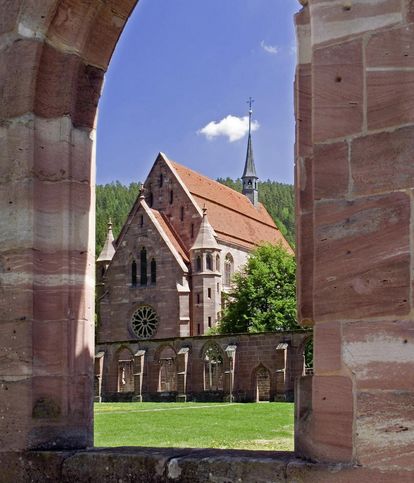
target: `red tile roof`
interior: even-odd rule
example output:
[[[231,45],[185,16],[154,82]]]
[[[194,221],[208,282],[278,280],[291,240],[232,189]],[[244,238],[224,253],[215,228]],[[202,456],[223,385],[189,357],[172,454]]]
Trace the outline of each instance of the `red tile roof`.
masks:
[[[177,163],[170,161],[177,174],[194,198],[200,208],[206,205],[209,220],[220,240],[229,242],[250,249],[264,242],[277,243],[281,242],[283,246],[293,253],[292,249],[276,226],[273,220],[263,205],[260,202],[257,208],[253,206],[246,196],[230,188],[208,178]]]

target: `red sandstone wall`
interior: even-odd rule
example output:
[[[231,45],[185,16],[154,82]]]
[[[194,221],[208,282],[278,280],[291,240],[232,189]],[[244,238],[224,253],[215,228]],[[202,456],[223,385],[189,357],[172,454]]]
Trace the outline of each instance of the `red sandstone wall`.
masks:
[[[186,275],[180,266],[144,209],[139,207],[123,237],[105,276],[105,295],[99,303],[100,317],[100,324],[98,332],[98,342],[110,342],[129,339],[135,337],[130,324],[131,317],[139,306],[145,304],[151,305],[156,311],[159,319],[158,329],[154,337],[159,338],[173,337],[180,334],[180,315],[187,316],[187,320],[182,322],[187,328],[185,332],[189,333],[189,326],[188,313],[180,314],[179,295],[177,289],[177,283],[183,284],[183,279]],[[140,252],[143,246],[147,249],[148,283],[144,286],[140,286]],[[156,284],[152,285],[150,279],[150,265],[152,257],[156,260],[157,266]],[[137,262],[137,285],[132,287],[131,278],[131,269],[132,259]],[[143,226],[141,227],[141,215],[143,219]]]
[[[228,345],[233,344],[237,345],[234,373],[234,393],[237,400],[246,401],[254,401],[256,397],[256,370],[260,367],[266,368],[270,374],[270,400],[280,399],[292,400],[294,387],[295,379],[303,374],[304,366],[303,350],[305,341],[309,339],[311,332],[302,333],[282,333],[250,334],[227,336],[207,336],[158,340],[118,342],[98,344],[97,351],[105,351],[102,383],[103,393],[103,399],[113,398],[118,386],[118,352],[125,347],[129,348],[133,354],[142,349],[146,350],[145,359],[145,367],[143,379],[143,391],[144,399],[152,399],[157,398],[160,355],[164,347],[171,347],[176,355],[182,347],[190,347],[187,371],[187,388],[186,393],[189,398],[199,399],[204,397],[204,358],[206,349],[213,343],[218,345],[223,355],[225,372],[229,369],[229,362],[225,352]],[[289,345],[286,350],[275,350],[280,342],[285,342]],[[225,382],[225,396],[228,396],[229,388],[228,381]]]
[[[412,250],[413,246],[413,149],[414,121],[412,80],[414,35],[412,2],[389,0],[343,2],[339,1],[313,0],[296,17],[299,42],[299,62],[296,78],[297,137],[296,160],[298,215],[299,306],[302,323],[315,327],[315,354],[312,398],[304,418],[300,419],[297,431],[297,448],[301,453],[321,460],[350,461],[381,469],[388,467],[414,469],[413,383],[414,367]]]

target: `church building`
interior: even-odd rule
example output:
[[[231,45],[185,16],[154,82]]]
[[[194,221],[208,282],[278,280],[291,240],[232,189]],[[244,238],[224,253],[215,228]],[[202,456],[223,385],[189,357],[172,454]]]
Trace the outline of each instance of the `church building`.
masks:
[[[250,252],[263,242],[280,243],[291,253],[291,248],[258,198],[258,182],[253,155],[251,133],[249,129],[246,160],[242,178],[243,192],[239,193],[190,169],[170,160],[163,153],[159,154],[117,239],[114,240],[110,224],[105,245],[97,261],[97,299],[99,315],[98,342],[157,339],[203,335],[220,320],[223,293],[229,290],[233,274],[244,265]]]

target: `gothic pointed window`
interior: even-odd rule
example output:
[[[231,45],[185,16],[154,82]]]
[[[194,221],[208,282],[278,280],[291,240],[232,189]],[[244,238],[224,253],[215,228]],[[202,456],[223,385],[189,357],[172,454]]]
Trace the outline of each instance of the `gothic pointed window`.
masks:
[[[180,220],[183,221],[184,219],[184,208],[185,207],[181,206],[180,211]]]
[[[151,284],[156,284],[156,260],[153,258],[152,257],[151,264]]]
[[[141,250],[140,256],[141,268],[140,284],[143,285],[147,285],[147,252],[145,247],[144,246]]]
[[[131,282],[132,286],[136,286],[137,284],[137,265],[135,261],[136,260],[133,260],[131,266]]]
[[[153,205],[154,199],[153,194],[151,191],[149,194],[149,201],[148,203],[151,208]]]
[[[161,173],[159,177],[159,187],[162,187],[163,185],[163,174]]]
[[[206,266],[208,270],[212,270],[213,267],[212,266],[213,262],[212,264],[212,256],[209,254],[207,254],[206,259]]]
[[[220,272],[220,257],[218,254],[216,257],[216,271],[219,272]]]
[[[233,273],[234,265],[233,258],[231,254],[227,254],[225,259],[224,270],[224,283],[226,286],[230,286]]]
[[[172,204],[173,204],[174,194],[173,190],[170,190],[170,198],[169,203]]]
[[[202,270],[202,261],[200,256],[198,256],[196,260],[196,270],[197,272],[201,272]]]

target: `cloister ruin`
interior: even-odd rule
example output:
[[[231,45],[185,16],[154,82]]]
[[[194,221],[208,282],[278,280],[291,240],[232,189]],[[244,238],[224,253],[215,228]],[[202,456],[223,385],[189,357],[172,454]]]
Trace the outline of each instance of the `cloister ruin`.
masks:
[[[239,451],[152,449],[93,449],[93,366],[95,119],[103,78],[115,46],[137,0],[1,0],[0,5],[0,240],[0,480],[8,482],[41,481],[184,481],[405,482],[412,481],[414,469],[413,181],[414,115],[414,2],[410,0],[300,0],[303,7],[297,15],[298,61],[295,86],[297,131],[296,143],[297,245],[300,320],[303,325],[315,327],[314,375],[298,380],[296,410],[295,453],[260,453]]]

